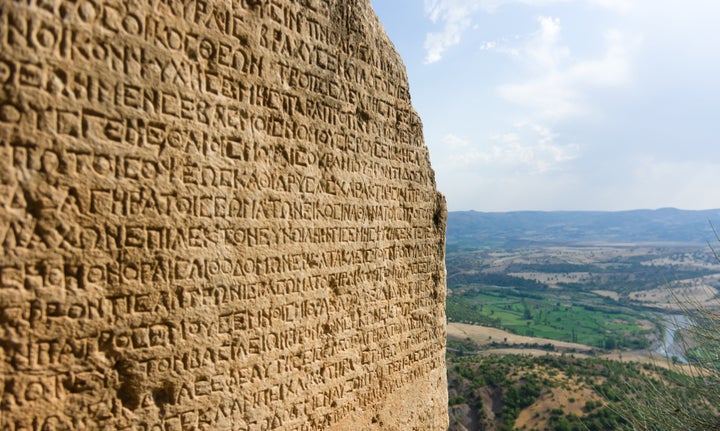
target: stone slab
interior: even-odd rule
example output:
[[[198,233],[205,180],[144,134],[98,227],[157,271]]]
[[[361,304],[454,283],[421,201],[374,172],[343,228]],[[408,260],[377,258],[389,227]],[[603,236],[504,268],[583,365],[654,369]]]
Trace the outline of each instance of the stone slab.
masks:
[[[437,192],[419,117],[411,106],[406,70],[366,0],[182,0],[0,0],[0,409],[0,430],[446,430],[445,339],[444,198]]]

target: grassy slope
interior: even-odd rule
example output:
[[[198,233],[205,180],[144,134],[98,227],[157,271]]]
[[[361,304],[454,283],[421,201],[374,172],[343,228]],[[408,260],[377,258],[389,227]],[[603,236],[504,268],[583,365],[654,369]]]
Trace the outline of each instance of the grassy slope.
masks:
[[[588,430],[593,431],[621,429],[622,419],[608,407],[606,400],[611,400],[620,404],[629,402],[624,391],[639,387],[649,378],[675,382],[683,380],[673,371],[655,368],[647,364],[625,363],[599,358],[577,358],[570,355],[556,356],[550,355],[533,357],[525,355],[456,356],[451,354],[448,358],[448,379],[449,383],[451,431],[475,430],[496,431],[522,430],[549,431]],[[695,394],[689,393],[682,387],[672,384],[667,387],[667,396],[683,398],[690,405],[698,404]]]

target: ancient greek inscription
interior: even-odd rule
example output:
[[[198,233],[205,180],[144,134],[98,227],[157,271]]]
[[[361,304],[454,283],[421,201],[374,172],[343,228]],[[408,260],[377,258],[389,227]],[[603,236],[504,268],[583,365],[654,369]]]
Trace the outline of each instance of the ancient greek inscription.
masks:
[[[123,0],[10,0],[0,3],[0,365],[0,429],[12,431],[63,429],[148,430],[243,430],[446,429],[444,362],[444,202],[435,187],[419,119],[411,105],[404,69],[366,0],[232,0],[140,1]]]

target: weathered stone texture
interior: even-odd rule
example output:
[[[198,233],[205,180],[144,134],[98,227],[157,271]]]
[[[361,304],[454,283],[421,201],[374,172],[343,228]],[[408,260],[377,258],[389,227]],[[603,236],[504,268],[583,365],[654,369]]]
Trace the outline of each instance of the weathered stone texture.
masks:
[[[0,0],[0,393],[0,430],[79,430],[441,430],[447,427],[444,351],[445,345],[444,200],[436,191],[419,119],[411,106],[405,69],[366,0],[118,0]]]

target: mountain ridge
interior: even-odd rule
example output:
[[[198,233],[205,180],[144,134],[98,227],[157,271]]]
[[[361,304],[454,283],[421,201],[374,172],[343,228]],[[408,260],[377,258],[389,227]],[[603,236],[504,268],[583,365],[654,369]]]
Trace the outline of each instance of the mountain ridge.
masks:
[[[720,221],[720,209],[696,210],[684,210],[673,208],[662,208],[654,210],[642,209],[619,211],[517,211],[505,212],[451,211],[448,216],[447,243],[450,250],[454,247],[484,248],[489,247],[515,247],[536,245],[614,243],[651,244],[705,244],[716,240],[711,223]]]

